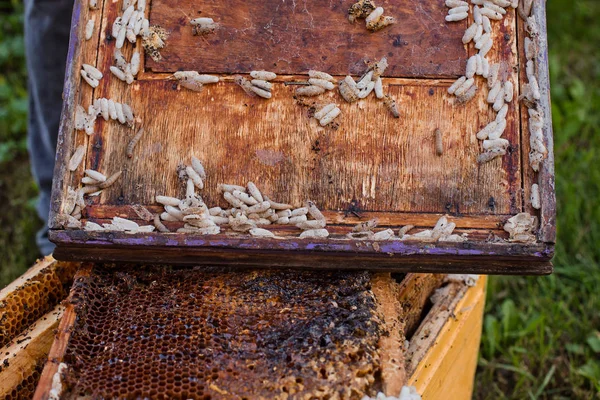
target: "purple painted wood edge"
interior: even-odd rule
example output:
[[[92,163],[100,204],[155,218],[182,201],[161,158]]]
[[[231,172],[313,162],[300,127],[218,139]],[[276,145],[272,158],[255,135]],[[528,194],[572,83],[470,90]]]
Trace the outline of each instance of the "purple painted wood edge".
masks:
[[[223,251],[234,250],[251,250],[293,252],[345,253],[378,256],[415,256],[424,255],[441,257],[448,256],[456,257],[493,256],[499,259],[512,258],[522,260],[528,258],[532,260],[547,261],[552,258],[554,249],[553,245],[543,244],[527,245],[512,243],[488,243],[466,242],[461,243],[447,242],[428,243],[413,241],[361,241],[345,239],[301,239],[297,238],[287,239],[235,238],[224,235],[192,235],[151,233],[137,234],[127,234],[119,232],[104,232],[64,231],[51,231],[51,240],[61,246],[83,245],[96,248],[100,247],[109,248],[113,246],[129,247],[134,251],[143,251],[143,247],[150,248],[162,247],[201,250]]]
[[[555,187],[554,148],[550,91],[550,81],[548,51],[546,10],[546,0],[538,0],[534,2],[532,14],[537,20],[540,32],[539,41],[539,51],[537,60],[538,76],[538,81],[541,93],[541,97],[539,105],[544,114],[544,126],[543,133],[548,152],[547,156],[541,165],[538,177],[538,184],[540,188],[540,197],[541,201],[539,238],[542,242],[551,243],[555,243],[556,239],[556,202]]]
[[[75,101],[78,85],[77,85],[79,74],[78,67],[79,63],[79,59],[78,55],[81,50],[80,41],[81,37],[80,32],[83,28],[80,25],[82,5],[82,0],[75,0],[74,5],[71,23],[70,37],[66,62],[66,71],[62,98],[63,100],[55,161],[50,208],[49,223],[50,228],[57,228],[54,223],[56,215],[60,213],[63,196],[65,189],[65,179],[69,176],[67,172],[67,166],[71,144],[73,140],[73,124]]]

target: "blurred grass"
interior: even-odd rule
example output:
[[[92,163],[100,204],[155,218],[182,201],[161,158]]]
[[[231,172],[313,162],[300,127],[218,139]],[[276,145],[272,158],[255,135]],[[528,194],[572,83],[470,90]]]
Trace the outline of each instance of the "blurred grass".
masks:
[[[492,277],[489,284],[488,298],[476,385],[475,398],[482,399],[583,399],[600,398],[600,239],[600,103],[600,0],[549,0],[548,17],[554,129],[555,133],[556,183],[558,207],[558,241],[555,261],[556,273],[544,278]],[[3,207],[0,234],[0,287],[4,286],[30,266],[37,256],[33,235],[40,225],[33,207],[36,189],[31,180],[25,147],[26,113],[26,78],[22,30],[22,2],[15,1],[0,1],[0,173],[0,203]]]
[[[0,236],[0,288],[17,277],[34,262],[38,254],[34,238],[36,232],[42,225],[35,212],[35,199],[37,189],[31,178],[26,148],[27,102],[27,78],[24,54],[23,25],[23,3],[19,0],[0,0],[0,204],[2,208]]]

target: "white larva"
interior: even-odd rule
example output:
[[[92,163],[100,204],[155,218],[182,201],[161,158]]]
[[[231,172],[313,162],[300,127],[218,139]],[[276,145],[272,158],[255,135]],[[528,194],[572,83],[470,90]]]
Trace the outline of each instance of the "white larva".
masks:
[[[484,78],[488,78],[489,76],[490,70],[489,61],[484,57],[479,54],[477,54],[481,57],[482,61],[482,74],[481,74]]]
[[[110,176],[103,182],[102,182],[97,185],[99,189],[104,189],[110,186],[116,182],[122,174],[122,171],[118,171]]]
[[[319,79],[328,81],[336,83],[334,77],[324,72],[313,70],[309,70],[308,72],[309,78],[312,78]]]
[[[171,231],[161,222],[160,217],[157,213],[154,217],[153,221],[154,225],[159,232],[164,233],[168,233]]]
[[[384,96],[382,81],[382,78],[380,77],[375,81],[374,90],[375,94],[378,99],[382,99]]]
[[[217,188],[219,193],[229,192],[233,192],[235,190],[246,191],[246,188],[242,186],[237,185],[225,184],[219,184]]]
[[[98,185],[100,182],[88,176],[85,176],[81,178],[81,183],[85,185]]]
[[[504,87],[504,101],[507,102],[511,102],[513,98],[514,94],[514,87],[512,82],[510,81],[506,81]]]
[[[473,11],[474,22],[478,25],[482,25],[482,16],[481,9],[478,5],[474,6]]]
[[[135,9],[133,5],[131,5],[127,7],[122,16],[122,24],[124,27],[128,26],[129,22],[135,11]]]
[[[306,220],[308,221],[303,221],[295,224],[295,226],[303,230],[320,229],[325,227],[326,225],[326,221],[324,220],[309,220],[311,221]]]
[[[486,16],[482,16],[482,23],[483,29],[486,33],[490,33],[492,31],[490,19]]]
[[[137,10],[143,12],[145,10],[146,4],[146,0],[138,0],[137,5]]]
[[[483,57],[485,57],[489,51],[490,51],[493,46],[493,41],[491,37],[486,41],[484,42],[480,50],[479,49],[479,54]]]
[[[269,203],[271,208],[277,211],[278,210],[282,210],[294,208],[289,204],[276,202],[269,199],[265,196],[263,196],[265,201]]]
[[[489,72],[487,80],[488,85],[488,89],[489,88],[495,87],[494,86],[498,80],[499,71],[500,67],[500,64],[496,63],[492,64],[489,68]]]
[[[365,88],[359,91],[358,97],[359,99],[363,99],[365,98],[374,90],[375,82],[371,81],[370,81]]]
[[[292,216],[292,210],[288,209],[286,210],[281,210],[276,212],[277,217],[281,218],[284,217],[288,217],[288,218]]]
[[[476,134],[477,139],[482,140],[487,139],[490,133],[495,130],[499,122],[495,121],[492,121],[482,129]]]
[[[330,112],[338,106],[334,103],[330,103],[325,106],[315,113],[314,116],[317,120],[320,120],[324,117]]]
[[[307,230],[303,232],[300,236],[300,238],[325,238],[329,236],[329,232],[325,229],[315,229],[313,230]]]
[[[173,222],[178,222],[179,220],[171,215],[165,211],[166,212],[161,213],[160,215],[160,219],[164,221]]]
[[[118,119],[119,123],[124,124],[126,123],[126,119],[123,112],[122,104],[120,103],[115,102],[114,104],[117,115],[117,121]]]
[[[190,166],[187,166],[186,169],[187,176],[191,179],[196,187],[201,190],[204,188],[204,184],[202,179],[198,173]]]
[[[393,239],[394,237],[394,233],[392,229],[387,229],[382,231],[374,233],[373,237],[372,235],[372,240],[378,241],[389,240]]]
[[[83,145],[79,145],[73,154],[69,161],[68,167],[70,171],[74,171],[78,168],[82,161],[85,153],[85,146]]]
[[[108,99],[107,103],[109,115],[111,119],[116,120],[117,118],[117,113],[115,103],[112,99]]]
[[[495,84],[488,93],[487,102],[491,104],[493,104],[496,100],[496,99],[500,94],[502,90],[502,85],[500,81],[497,81]]]
[[[497,122],[496,125],[493,130],[489,133],[488,138],[490,140],[495,140],[500,138],[504,132],[505,128],[506,130],[507,123],[506,119],[502,119],[494,122]]]
[[[531,77],[535,75],[535,65],[533,61],[532,60],[528,60],[526,64],[526,74],[529,80],[531,79]]]
[[[509,145],[509,141],[505,139],[500,138],[498,139],[492,139],[494,140],[488,139],[483,141],[483,149],[485,150],[498,149],[507,149]]]
[[[541,96],[541,95],[537,79],[535,76],[531,76],[529,80],[529,84],[533,98],[536,100],[540,100]]]
[[[289,221],[288,222],[295,225],[299,223],[307,221],[307,216],[305,215],[301,215],[297,216],[289,217]]]
[[[86,222],[83,228],[86,231],[104,231],[105,229],[105,228],[98,224],[91,221],[86,221]]]
[[[132,126],[134,122],[134,116],[130,106],[124,103],[122,105],[122,109],[127,123]]]
[[[227,217],[219,216],[211,216],[209,217],[215,224],[219,225],[223,225],[228,224],[229,220]]]
[[[138,36],[140,33],[142,29],[144,19],[144,15],[143,11],[138,11],[136,17],[135,23],[133,27],[133,32],[134,36]],[[134,42],[135,44],[135,39]]]
[[[221,207],[213,207],[209,209],[208,212],[210,216],[225,216],[225,214],[224,209],[223,211]]]
[[[541,208],[540,197],[540,193],[538,184],[533,184],[531,188],[531,193],[530,198],[532,207],[536,209],[540,209]]]
[[[489,40],[491,40],[491,34],[487,33],[484,33],[475,43],[475,48],[477,49],[481,49],[484,44]]]
[[[473,40],[476,34],[478,27],[477,23],[473,23],[465,32],[462,38],[462,40],[463,44],[467,44]]]
[[[89,0],[89,4],[88,5],[90,10],[96,10],[98,8],[97,5],[97,0]]]
[[[252,206],[258,204],[258,201],[253,197],[245,193],[238,190],[233,190],[232,195],[246,204],[250,206]]]
[[[180,209],[177,208],[173,206],[167,205],[166,204],[164,208],[167,213],[178,220],[178,221],[182,221],[184,216]]]
[[[233,196],[234,195],[230,192],[227,191],[223,193],[223,195],[224,199],[234,207],[237,208],[241,208],[244,204],[242,201]]]
[[[499,94],[497,96],[494,103],[493,104],[493,110],[497,112],[499,112],[504,105],[505,104],[504,95],[504,90],[501,90]]]
[[[95,18],[93,17],[86,22],[85,33],[85,38],[86,40],[90,40],[92,37],[95,25]]]
[[[262,70],[260,71],[252,71],[251,70],[250,75],[252,78],[261,80],[270,81],[276,79],[277,75],[275,73],[267,71]]]
[[[94,133],[95,121],[97,117],[97,112],[93,106],[94,105],[90,105],[88,111],[84,127],[84,129],[87,135],[91,135]]]
[[[482,16],[486,16],[491,20],[501,20],[502,18],[502,14],[495,11],[489,8],[483,7],[484,8],[480,8],[480,13]]]
[[[254,79],[250,81],[252,85],[265,90],[268,91],[270,91],[271,90],[273,85],[269,82],[264,80]]]
[[[380,19],[384,12],[384,10],[382,7],[378,7],[370,13],[365,20],[365,21],[367,25],[375,23]]]
[[[320,125],[324,127],[331,123],[336,118],[341,114],[341,109],[337,107],[335,107],[335,108],[325,115],[319,122]]]
[[[335,87],[334,83],[330,81],[322,79],[315,78],[311,78],[310,77],[309,82],[311,85],[321,87],[327,90],[333,90]]]
[[[339,90],[340,94],[347,102],[351,103],[357,101],[359,97],[358,96],[360,91],[357,87],[356,83],[351,76],[347,75],[339,84]]]
[[[265,200],[264,199],[261,192],[253,182],[248,182],[247,185],[248,193],[255,199],[259,202],[263,202]]]
[[[506,10],[503,8],[491,2],[487,1],[485,1],[484,4],[484,9],[489,9],[499,14],[504,15],[506,14]]]
[[[105,98],[100,98],[95,101],[96,106],[99,109],[102,116],[107,121],[110,117],[108,109],[108,100]]]
[[[95,88],[99,85],[99,81],[98,80],[91,77],[89,75],[86,71],[82,69],[80,72],[81,77],[92,87]]]
[[[295,92],[297,96],[306,96],[310,97],[319,95],[324,93],[325,89],[321,87],[317,86],[304,86],[296,89],[296,92]]]
[[[301,207],[291,211],[291,217],[299,216],[308,214],[308,208],[306,207]]]
[[[478,54],[474,57],[476,57],[476,74],[482,76],[484,71],[483,66],[483,57],[479,54]]]
[[[257,237],[273,238],[275,237],[274,233],[271,232],[265,229],[259,228],[253,228],[249,230],[249,232],[252,236]]]
[[[361,90],[367,87],[369,83],[373,80],[373,74],[374,72],[372,70],[367,73],[357,82],[356,87]]]
[[[122,17],[120,16],[118,17],[117,17],[113,23],[111,34],[112,32],[112,37],[115,38],[118,36],[121,29],[123,25],[122,22]]]
[[[451,8],[448,12],[449,15],[457,14],[467,12],[469,11],[469,6],[467,5],[465,6],[460,6]]]
[[[459,7],[462,6],[466,6],[469,4],[465,1],[459,0],[446,0],[445,3],[446,7],[451,8]]]
[[[477,56],[473,56],[468,59],[466,69],[465,76],[468,78],[472,78],[475,74],[477,70]]]
[[[256,86],[252,85],[250,88],[251,91],[260,97],[267,99],[269,99],[272,97],[272,93],[271,92],[260,88]]]
[[[105,182],[107,178],[106,177],[105,175],[97,171],[90,169],[88,169],[84,171],[87,176],[99,182]]]
[[[448,89],[448,93],[450,94],[454,94],[459,87],[460,87],[466,82],[467,78],[464,76],[462,76],[451,85]]]
[[[133,76],[137,76],[140,66],[140,53],[136,51],[133,54],[130,62],[131,72]]]
[[[478,88],[476,85],[472,85],[466,92],[458,96],[457,97],[458,102],[461,104],[465,103],[469,101],[474,98],[478,90]]]
[[[270,207],[270,202],[268,201],[263,201],[252,206],[248,207],[247,212],[248,214],[253,213],[261,213],[267,211]]]
[[[122,81],[126,81],[126,75],[122,70],[115,66],[110,66],[109,71],[114,75],[120,80]]]
[[[191,158],[191,166],[196,173],[203,179],[206,179],[206,173],[203,165],[201,161],[197,158],[193,156]]]
[[[506,119],[506,118],[508,111],[508,106],[506,103],[498,112],[498,113],[496,117],[496,121],[500,121],[501,120]]]
[[[160,204],[165,205],[169,205],[175,207],[179,205],[180,200],[176,198],[168,196],[157,195],[155,198],[155,201]]]
[[[202,17],[198,18],[190,20],[190,24],[193,25],[204,25],[214,23],[214,21],[212,18],[206,17]]]
[[[483,29],[482,25],[477,25],[477,28],[476,33],[473,39],[473,40],[475,43],[481,40],[481,36],[482,37],[484,33],[483,34]]]
[[[474,78],[469,78],[459,87],[458,87],[454,93],[456,96],[460,96],[462,95],[474,85]]]
[[[290,217],[279,217],[275,222],[276,224],[285,225],[289,224]]]
[[[306,206],[308,210],[308,214],[314,218],[315,219],[321,220],[325,220],[326,218],[316,206],[314,202],[312,201],[307,201],[307,205]]]

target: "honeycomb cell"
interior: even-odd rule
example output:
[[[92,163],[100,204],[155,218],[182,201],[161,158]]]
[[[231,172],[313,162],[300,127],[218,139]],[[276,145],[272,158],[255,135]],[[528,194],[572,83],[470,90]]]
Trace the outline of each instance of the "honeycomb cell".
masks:
[[[381,387],[381,358],[379,340],[385,334],[370,285],[371,277],[368,272],[232,271],[224,269],[186,269],[145,266],[120,266],[118,271],[108,266],[96,266],[76,277],[70,299],[77,314],[64,360],[69,366],[64,380],[69,394],[86,393],[92,398],[211,399],[333,398],[348,399],[376,393]]]

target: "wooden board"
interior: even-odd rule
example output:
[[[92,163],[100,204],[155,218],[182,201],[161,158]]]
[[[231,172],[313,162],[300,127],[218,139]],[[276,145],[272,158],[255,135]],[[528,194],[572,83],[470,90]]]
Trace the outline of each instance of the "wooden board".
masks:
[[[120,3],[100,2],[100,10],[91,11],[76,1],[54,188],[52,216],[58,215],[68,186],[78,188],[84,167],[107,173],[124,172],[119,182],[89,201],[82,219],[103,222],[117,215],[139,220],[128,205],[141,204],[156,213],[155,194],[181,197],[184,191],[177,179],[176,168],[194,155],[204,161],[208,176],[202,196],[208,205],[227,205],[216,191],[218,183],[244,184],[251,180],[273,199],[299,206],[311,198],[327,215],[331,237],[325,240],[298,240],[299,230],[288,226],[268,227],[286,240],[234,237],[226,229],[219,235],[95,233],[63,230],[55,223],[49,237],[58,245],[55,255],[61,259],[151,262],[157,260],[183,264],[269,265],[322,268],[342,268],[344,259],[352,259],[357,266],[398,271],[424,270],[435,272],[522,273],[543,274],[551,272],[554,238],[553,162],[551,149],[539,179],[544,180],[541,213],[529,208],[528,189],[537,178],[527,166],[528,134],[522,123],[525,112],[516,101],[510,103],[504,137],[512,143],[506,156],[478,166],[476,159],[482,148],[474,134],[494,118],[483,88],[473,101],[461,106],[446,90],[463,71],[465,62],[474,50],[459,41],[470,20],[452,24],[445,23],[443,2],[386,1],[383,7],[399,19],[399,23],[374,34],[367,32],[362,21],[351,24],[345,19],[349,1],[286,3],[275,1],[227,2],[200,4],[155,0],[149,6],[150,23],[163,26],[170,34],[160,62],[145,56],[144,69],[129,87],[109,73],[115,41],[109,35],[113,21],[120,12]],[[294,87],[285,83],[304,79],[307,68],[325,69],[339,78],[348,73],[360,75],[363,62],[386,55],[391,63],[384,77],[385,90],[398,101],[402,118],[393,119],[382,104],[371,97],[352,104],[344,103],[335,90],[315,99],[320,105],[334,100],[342,110],[338,129],[322,128],[294,98]],[[378,216],[383,228],[413,224],[420,230],[430,228],[445,213],[469,239],[463,243],[430,243],[417,241],[357,242],[344,238],[354,223]],[[130,105],[146,130],[131,160],[124,151],[135,131],[99,117],[93,136],[73,131],[75,105],[87,106],[96,98],[107,97]],[[516,14],[510,9],[502,21],[494,22],[494,47],[488,56],[490,62],[502,62],[511,81],[520,83],[524,59]],[[278,71],[271,101],[247,96],[232,80],[231,73],[246,73],[256,67]],[[507,219],[523,210],[539,215],[542,225],[536,244],[510,244],[502,227]],[[220,74],[222,81],[197,93],[179,87],[167,77],[181,68]],[[206,38],[193,36],[187,20],[198,15],[215,17],[223,28]],[[106,75],[94,91],[80,79],[79,71],[83,62],[94,64]],[[87,145],[85,164],[72,174],[64,166],[79,144]],[[102,25],[91,40],[82,40],[84,24],[93,15]],[[433,132],[438,127],[444,134],[444,155],[435,155]],[[535,1],[534,13],[545,23],[544,1]],[[546,47],[542,46],[540,69],[547,68]],[[550,121],[544,132],[551,148]],[[123,52],[129,57],[132,45],[126,44]],[[542,107],[548,107],[549,97],[542,97]],[[549,83],[541,79],[545,95]]]

